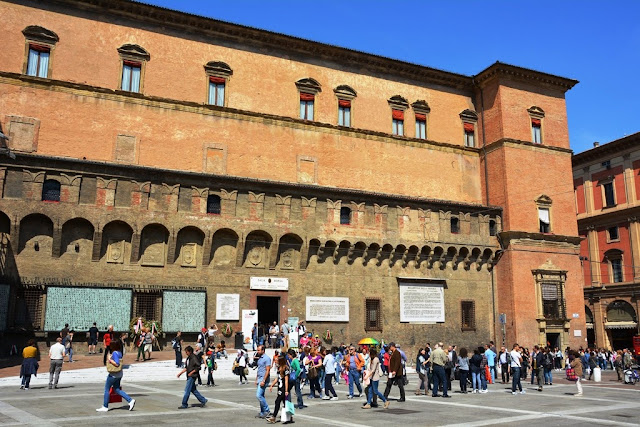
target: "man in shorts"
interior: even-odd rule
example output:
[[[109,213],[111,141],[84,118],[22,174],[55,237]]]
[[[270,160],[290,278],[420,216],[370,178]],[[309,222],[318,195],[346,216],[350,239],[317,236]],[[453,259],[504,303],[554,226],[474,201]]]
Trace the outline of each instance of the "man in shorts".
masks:
[[[99,331],[96,325],[96,322],[94,322],[92,327],[89,330],[89,337],[88,346],[89,354],[96,354],[96,347],[98,340]]]
[[[155,336],[153,334],[149,329],[150,328],[146,328],[146,333],[144,339],[144,353],[143,358],[146,354],[146,356],[145,360],[150,360],[151,357],[153,341],[155,340]]]

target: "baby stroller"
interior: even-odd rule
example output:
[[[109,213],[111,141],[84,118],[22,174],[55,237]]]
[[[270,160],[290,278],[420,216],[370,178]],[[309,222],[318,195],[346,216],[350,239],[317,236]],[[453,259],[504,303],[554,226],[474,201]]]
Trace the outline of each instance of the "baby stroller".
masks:
[[[626,384],[630,384],[634,385],[640,380],[640,376],[637,370],[638,366],[639,365],[634,365],[633,367],[625,370],[624,373],[624,383]]]

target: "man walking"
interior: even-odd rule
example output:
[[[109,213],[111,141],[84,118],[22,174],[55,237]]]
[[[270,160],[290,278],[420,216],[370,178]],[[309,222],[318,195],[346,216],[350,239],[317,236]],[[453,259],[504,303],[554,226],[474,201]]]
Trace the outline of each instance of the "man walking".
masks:
[[[496,376],[496,358],[497,356],[495,352],[492,348],[493,342],[490,342],[490,344],[485,346],[485,355],[487,359],[487,364],[489,367],[491,378],[491,382],[495,384]]]
[[[516,342],[513,347],[513,349],[510,354],[511,360],[512,387],[512,395],[516,395],[516,389],[517,387],[521,395],[526,393],[522,388],[520,379],[522,363],[522,356],[519,351],[519,346]]]
[[[257,370],[256,383],[257,387],[256,392],[256,398],[258,399],[260,406],[260,412],[256,418],[266,418],[270,412],[268,404],[265,398],[265,390],[270,381],[271,358],[265,353],[265,345],[260,345],[254,358],[258,356],[257,365]]]
[[[52,345],[49,351],[50,363],[49,374],[50,372],[49,383],[49,389],[58,388],[58,383],[60,372],[62,368],[63,361],[65,353],[65,348],[62,342],[62,338],[58,337],[55,344]]]
[[[278,348],[279,334],[279,327],[276,321],[274,321],[272,326],[270,327],[269,332],[269,336],[271,347],[275,349]]]
[[[355,352],[355,347],[351,346],[349,349],[349,355],[345,359],[346,368],[348,372],[349,384],[349,392],[348,399],[353,399],[354,396],[353,391],[354,383],[358,390],[358,398],[362,393],[362,388],[360,384],[360,373],[364,365],[364,357],[360,354]]]
[[[533,372],[536,372],[537,380],[538,391],[542,392],[543,388],[544,366],[544,360],[545,356],[541,348],[536,345],[534,348],[534,353],[532,356],[532,385],[533,383]]]
[[[445,366],[448,360],[448,357],[442,348],[443,344],[441,342],[435,345],[435,348],[431,354],[431,360],[433,372],[433,386],[432,397],[438,397],[439,386],[442,385],[444,398],[451,398],[448,394],[448,385],[445,373]]]
[[[291,330],[290,326],[287,322],[283,322],[282,326],[281,327],[281,333],[283,337],[284,341],[284,342],[282,346],[286,348],[287,347],[289,346],[289,338],[290,330]]]
[[[205,407],[208,400],[201,395],[197,390],[195,381],[199,376],[201,361],[194,355],[192,346],[188,346],[185,348],[186,360],[186,366],[177,375],[178,379],[183,373],[187,372],[187,379],[182,404],[178,409],[184,409],[188,408],[188,401],[190,394],[193,394],[201,404],[201,407]]]
[[[397,385],[400,391],[400,398],[397,402],[404,402],[405,400],[404,380],[403,376],[402,359],[401,353],[396,347],[395,343],[391,342],[389,345],[389,350],[391,353],[389,365],[389,373],[385,391],[384,394],[385,399],[388,399],[391,388],[394,383]]]
[[[499,357],[499,361],[501,368],[502,384],[508,383],[510,374],[509,373],[510,358],[509,353],[504,346],[502,346]]]

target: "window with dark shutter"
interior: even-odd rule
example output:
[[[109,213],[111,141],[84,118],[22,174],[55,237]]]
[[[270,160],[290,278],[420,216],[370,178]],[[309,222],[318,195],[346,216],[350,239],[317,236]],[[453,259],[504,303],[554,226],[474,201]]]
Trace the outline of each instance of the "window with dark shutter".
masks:
[[[381,312],[381,303],[380,299],[365,299],[365,331],[382,331]]]
[[[219,196],[215,195],[208,195],[207,200],[207,214],[218,215],[221,213],[221,200]]]
[[[562,293],[562,288],[560,284],[556,283],[541,283],[541,291],[543,307],[543,314],[546,319],[564,319],[564,299]]]
[[[459,219],[454,217],[453,216],[450,220],[450,224],[451,232],[452,234],[456,234],[459,233],[460,229],[459,224]]]
[[[464,331],[473,331],[476,329],[475,316],[475,301],[461,301],[461,329]]]
[[[60,202],[60,183],[55,180],[46,180],[43,184],[42,195],[42,201],[55,202]]]

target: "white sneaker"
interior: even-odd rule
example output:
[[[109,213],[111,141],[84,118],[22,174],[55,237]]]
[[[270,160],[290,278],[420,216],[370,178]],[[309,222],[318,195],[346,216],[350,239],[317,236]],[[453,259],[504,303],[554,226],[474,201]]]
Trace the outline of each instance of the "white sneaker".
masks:
[[[325,395],[325,396],[322,397],[322,400],[330,400],[330,397]]]
[[[524,390],[520,391],[520,394],[525,394],[526,392],[527,391]]]
[[[514,392],[512,392],[512,395],[516,395],[517,394],[514,390]]]
[[[482,393],[485,394],[483,393],[488,393],[488,390],[486,389],[482,390],[479,392]]]
[[[574,395],[574,396],[579,397],[583,396],[583,394],[581,393],[577,393],[575,394]]]
[[[135,403],[136,402],[135,399],[132,399],[129,403],[129,411],[132,411],[134,409]]]
[[[98,412],[107,412],[109,410],[108,407],[103,407],[105,406],[98,408],[95,410]]]
[[[476,390],[475,388],[473,391],[474,394],[477,394],[478,392],[477,388]]]
[[[338,400],[338,397],[336,396],[332,397],[328,400],[334,401]]]

